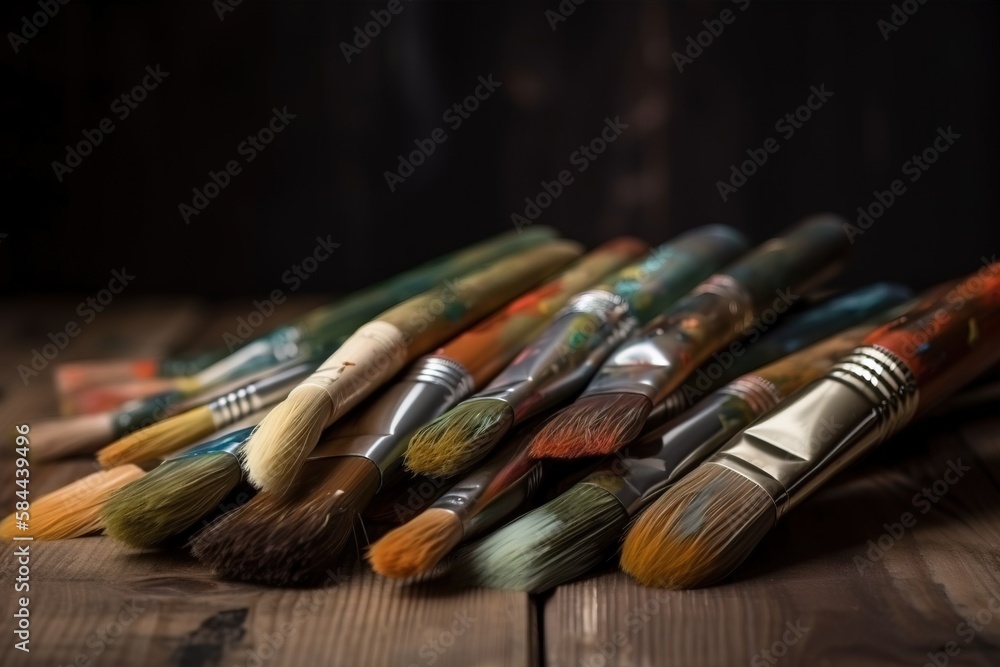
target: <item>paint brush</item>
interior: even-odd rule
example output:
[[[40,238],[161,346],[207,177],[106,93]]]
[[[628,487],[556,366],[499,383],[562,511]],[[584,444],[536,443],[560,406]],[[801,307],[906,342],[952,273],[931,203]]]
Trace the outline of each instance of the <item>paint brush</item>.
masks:
[[[416,381],[379,403],[382,412],[399,417],[402,409],[415,411],[411,418],[419,419],[420,410],[440,410],[451,404],[449,393],[441,406],[434,399],[441,391],[458,388],[464,396],[466,380],[476,387],[485,382],[496,366],[514,354],[531,332],[524,327],[530,312],[542,319],[550,309],[545,301],[586,286],[643,251],[646,246],[632,239],[623,239],[605,245],[584,257],[554,280],[510,304],[501,311],[440,349],[415,370]],[[238,441],[214,443],[166,462],[108,504],[109,532],[135,546],[150,546],[160,543],[190,527],[214,507],[242,481],[242,472],[237,463],[243,438]],[[357,439],[357,434],[381,427],[369,424],[338,426],[331,437],[337,442]],[[321,446],[311,459],[322,459],[330,448]]]
[[[938,289],[904,315],[878,328],[823,376],[725,444],[717,453],[656,500],[639,518],[625,539],[621,562],[622,569],[646,586],[685,588],[716,582],[737,567],[780,519],[839,472],[951,394],[1000,359],[1000,264],[991,264],[942,293]]]
[[[555,233],[548,227],[527,230],[523,233],[508,232],[436,259],[377,284],[354,293],[335,303],[318,308],[295,321],[246,344],[239,337],[227,332],[222,339],[234,352],[191,377],[177,377],[172,379],[174,394],[161,393],[157,399],[162,403],[180,401],[210,387],[291,361],[305,361],[314,356],[318,348],[326,349],[328,355],[347,339],[356,329],[384,310],[446,281],[475,270],[484,264],[518,253],[551,239]]]
[[[508,305],[501,311],[438,350],[414,370],[413,382],[388,393],[396,398],[384,398],[374,410],[398,417],[403,409],[413,411],[412,418],[419,419],[422,411],[443,409],[433,400],[442,390],[467,392],[466,383],[479,387],[495,372],[495,368],[511,357],[532,334],[534,326],[525,326],[533,319],[545,319],[561,298],[590,284],[645,250],[645,245],[633,239],[620,239],[604,245],[578,261],[554,280]],[[139,546],[151,546],[161,542],[193,524],[242,481],[242,474],[237,463],[244,437],[233,434],[234,440],[216,442],[167,461],[108,504],[109,532],[126,542]],[[357,438],[357,433],[379,432],[380,426],[370,422],[351,424],[335,431],[332,437],[336,442]],[[320,460],[329,447],[320,447],[311,458]],[[452,404],[449,393],[443,399],[445,406]]]
[[[621,270],[595,289],[577,295],[543,332],[489,386],[416,433],[406,454],[407,469],[433,477],[451,477],[467,470],[484,457],[514,426],[570,398],[582,390],[599,366],[630,333],[746,249],[746,243],[736,231],[722,226],[708,226],[683,234],[672,242],[661,245],[641,261]]]
[[[856,347],[877,324],[856,327],[734,380],[688,411],[619,452],[564,494],[522,516],[464,551],[456,568],[456,577],[472,585],[540,592],[580,576],[606,561],[621,539],[630,520],[659,495],[748,424],[770,410],[790,394],[827,371],[844,354]]]
[[[338,560],[361,514],[384,483],[398,472],[410,433],[486,382],[527,343],[534,330],[545,322],[569,296],[632,260],[646,248],[628,238],[606,244],[587,255],[554,279],[511,303],[501,311],[414,365],[405,380],[391,386],[347,422],[341,422],[328,432],[323,446],[314,452],[307,466],[284,494],[262,491],[244,506],[223,517],[195,538],[194,554],[229,578],[284,584],[312,581]],[[279,518],[285,529],[276,532],[274,521]]]
[[[215,398],[201,406],[195,407],[128,434],[98,451],[97,460],[102,467],[108,468],[129,463],[139,463],[167,456],[242,419],[271,407],[286,397],[292,388],[315,371],[316,363],[305,363],[292,366]]]
[[[29,532],[16,529],[16,514],[12,513],[0,521],[0,539],[11,539],[17,536],[29,536],[35,540],[54,540],[74,538],[95,532],[102,527],[100,510],[104,502],[114,491],[139,478],[145,473],[138,465],[129,464],[90,474],[52,492],[33,499],[30,508]]]
[[[534,494],[542,480],[543,464],[529,457],[527,451],[532,429],[526,428],[484,463],[453,486],[414,519],[391,531],[370,546],[367,558],[376,573],[395,578],[407,578],[430,571],[461,542],[483,534],[505,521]]]
[[[360,328],[312,375],[301,383],[264,418],[244,449],[244,465],[251,483],[258,488],[279,493],[285,491],[319,440],[321,432],[420,355],[433,349],[574,259],[581,253],[580,245],[565,241],[550,241],[464,276],[454,285],[433,289],[394,307]]]
[[[754,325],[755,318],[767,312],[784,313],[795,294],[812,288],[839,271],[851,246],[842,231],[843,220],[831,215],[811,218],[780,237],[770,240],[704,282],[618,348],[597,373],[579,399],[553,417],[534,438],[531,455],[541,458],[573,458],[611,454],[638,436],[654,406],[679,387],[689,375],[714,352],[731,343]]]
[[[683,385],[654,407],[643,428],[643,433],[652,430],[672,419],[712,392],[738,377],[805,348],[844,330],[861,324],[913,298],[912,290],[902,285],[887,283],[878,283],[835,297],[789,317],[772,330],[763,333],[756,328],[721,352],[714,353],[711,359],[691,375]]]
[[[250,436],[253,426],[235,430],[165,461],[140,478],[129,482],[110,496],[101,510],[104,526],[111,537],[136,547],[151,547],[162,543],[190,527],[220,504],[225,497],[244,480],[238,456],[238,449]]]

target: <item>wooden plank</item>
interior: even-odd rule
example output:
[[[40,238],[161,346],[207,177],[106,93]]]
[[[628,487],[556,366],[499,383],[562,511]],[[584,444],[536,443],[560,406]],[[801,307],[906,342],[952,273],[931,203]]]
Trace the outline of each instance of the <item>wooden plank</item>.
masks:
[[[526,665],[535,662],[537,620],[529,597],[519,593],[479,590],[449,591],[433,584],[401,585],[359,569],[341,572],[331,587],[300,590],[271,589],[217,580],[194,560],[182,553],[138,552],[101,536],[69,541],[31,544],[32,654],[23,654],[6,642],[0,652],[3,665],[170,665],[197,667],[220,665],[457,665]],[[51,400],[50,388],[41,383],[11,393],[0,405],[2,424],[9,425]],[[40,494],[89,472],[93,463],[82,460],[56,463],[33,470],[31,490]],[[194,344],[211,346],[247,312],[247,304],[236,302],[214,309],[212,321],[200,322]],[[0,573],[6,588],[18,569],[9,544],[0,557]],[[281,309],[280,320],[288,319],[323,301],[318,299],[291,301]],[[0,615],[9,620],[16,607],[16,595],[3,597]],[[0,479],[13,479],[13,467],[6,453],[0,466]],[[3,492],[4,507],[13,507],[13,489]],[[106,326],[122,326],[121,322],[109,317]],[[87,335],[103,335],[96,328]]]
[[[925,664],[951,641],[959,651],[947,664],[1000,665],[1000,482],[997,464],[1000,459],[1000,418],[994,416],[963,421],[941,420],[912,429],[804,504],[773,532],[732,580],[717,586],[690,591],[661,591],[639,587],[614,570],[558,589],[544,604],[545,663],[554,667],[590,665],[685,666],[802,664],[843,665]],[[971,467],[953,486],[942,480],[951,464]],[[910,529],[894,526],[909,511],[917,521]],[[927,488],[934,497],[948,486],[935,503],[914,495]],[[963,623],[979,614],[979,631]],[[871,548],[881,541],[884,551]]]

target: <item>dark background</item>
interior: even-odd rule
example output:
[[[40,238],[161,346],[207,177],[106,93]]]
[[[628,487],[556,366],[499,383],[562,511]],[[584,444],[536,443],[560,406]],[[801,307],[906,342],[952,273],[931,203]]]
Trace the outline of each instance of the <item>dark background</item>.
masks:
[[[744,12],[731,2],[583,4],[553,31],[544,13],[557,3],[409,3],[348,65],[339,46],[386,4],[247,2],[220,18],[211,3],[69,4],[14,53],[7,38],[0,49],[3,74],[4,218],[0,228],[0,279],[7,294],[88,293],[106,286],[112,269],[124,266],[137,276],[128,294],[191,293],[209,297],[260,296],[283,286],[281,274],[312,251],[318,234],[342,245],[303,286],[303,291],[347,291],[511,226],[510,216],[569,164],[570,153],[599,134],[605,117],[620,116],[630,127],[538,219],[590,245],[627,232],[658,243],[681,230],[711,221],[732,224],[760,240],[810,212],[832,210],[851,218],[899,177],[908,190],[862,238],[845,287],[888,278],[920,287],[973,269],[1000,246],[992,198],[998,177],[996,120],[997,4],[926,1],[886,42],[876,23],[893,13],[891,3],[752,3]],[[237,144],[266,124],[274,106],[298,117],[187,226],[177,208],[237,154]],[[782,147],[728,202],[722,202],[715,183],[772,135]],[[382,174],[438,126],[450,136],[407,181],[390,193]],[[60,184],[51,165],[107,115],[117,128]],[[962,138],[914,184],[901,172],[903,162],[933,143],[939,127],[951,126]],[[455,132],[442,122],[442,113],[490,74],[503,85]],[[670,56],[728,7],[735,20],[681,74]],[[113,117],[111,103],[158,63],[170,76],[123,121]],[[810,87],[823,85],[835,95],[788,141],[774,130],[774,122],[806,101]],[[36,2],[6,2],[0,24],[5,33],[22,30],[22,17],[40,11]]]

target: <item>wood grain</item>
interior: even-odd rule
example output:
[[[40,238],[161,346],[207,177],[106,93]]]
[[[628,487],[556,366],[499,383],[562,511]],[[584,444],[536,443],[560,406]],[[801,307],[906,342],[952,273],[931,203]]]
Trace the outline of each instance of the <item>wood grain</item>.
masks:
[[[271,589],[217,580],[198,563],[183,553],[138,552],[101,536],[68,541],[31,544],[31,575],[32,653],[13,650],[6,631],[0,662],[4,665],[70,665],[101,667],[167,665],[180,667],[318,665],[451,665],[460,666],[529,665],[535,661],[537,620],[531,600],[522,593],[481,590],[449,591],[432,584],[404,585],[377,577],[358,568],[334,572],[330,587],[305,590]],[[119,355],[161,352],[176,343],[184,327],[175,327],[175,336],[164,333],[170,322],[185,316],[192,303],[160,304],[153,308],[129,308],[96,320],[67,351],[65,359],[98,356],[112,330]],[[2,431],[12,444],[13,425],[56,410],[50,383],[42,380],[8,393],[0,405]],[[32,470],[31,491],[40,495],[93,471],[94,462],[72,459]],[[200,319],[195,336],[183,334],[201,348],[220,344],[222,332],[233,330],[238,315],[247,315],[246,304],[234,303],[215,310],[212,320]],[[11,591],[17,567],[9,544],[0,557],[3,617],[9,620],[16,607],[16,597]],[[26,350],[44,338],[49,322],[60,322],[57,315],[18,340]],[[283,305],[280,320],[286,320],[319,303],[302,299]],[[15,478],[6,443],[0,467],[0,480]],[[4,484],[3,507],[13,507],[13,489]],[[12,355],[10,346],[0,357],[3,368],[10,368]],[[161,332],[156,345],[150,343],[151,331]]]
[[[607,665],[872,665],[899,664],[923,665],[953,641],[960,652],[947,660],[950,665],[1000,665],[1000,420],[995,416],[923,423],[900,435],[873,459],[844,475],[789,516],[730,580],[721,585],[693,591],[658,591],[638,587],[617,571],[560,587],[544,605],[546,664],[554,666]],[[947,475],[955,484],[943,482],[951,464],[971,468],[960,477],[954,471]],[[980,629],[960,624],[981,614]],[[910,528],[900,522],[907,511],[914,517]],[[926,487],[937,502],[917,496]]]
[[[680,592],[642,589],[612,568],[535,599],[515,592],[451,589],[432,582],[407,585],[378,578],[361,567],[337,572],[329,588],[280,590],[220,581],[182,552],[139,552],[101,537],[31,545],[32,654],[13,650],[9,630],[17,599],[12,589],[16,566],[9,543],[0,554],[2,637],[0,664],[97,667],[168,665],[174,667],[321,665],[456,666],[547,665],[558,666],[873,665],[923,665],[952,641],[960,651],[948,665],[998,665],[1000,655],[1000,418],[989,409],[948,415],[915,426],[791,514],[731,580],[711,588]],[[155,353],[181,343],[210,348],[249,311],[246,301],[205,309],[192,300],[159,300],[111,307],[66,348],[65,359],[99,356],[115,348],[121,354]],[[5,379],[0,415],[5,442],[0,450],[0,480],[13,479],[11,425],[53,413],[56,403],[48,377],[23,386],[12,369],[73,311],[74,302],[0,308],[14,325],[0,333],[0,371]],[[92,471],[95,464],[82,458],[33,469],[31,492],[40,495]],[[915,503],[913,496],[943,480],[950,462],[970,468],[934,502]],[[318,303],[303,298],[283,305],[274,325]],[[889,531],[909,511],[916,521],[895,539]],[[3,482],[2,507],[13,507],[13,486]],[[984,619],[993,599],[997,611],[985,622],[962,626],[969,617]],[[879,538],[888,548],[862,561]]]

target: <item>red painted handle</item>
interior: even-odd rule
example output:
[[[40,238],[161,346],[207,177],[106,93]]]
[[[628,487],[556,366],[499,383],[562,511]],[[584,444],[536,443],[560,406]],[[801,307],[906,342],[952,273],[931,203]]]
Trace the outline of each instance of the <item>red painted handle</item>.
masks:
[[[916,376],[920,392],[918,409],[922,412],[957,390],[1000,359],[1000,262],[985,265],[949,288],[937,288],[907,313],[871,333],[864,343],[886,348],[904,360]]]

